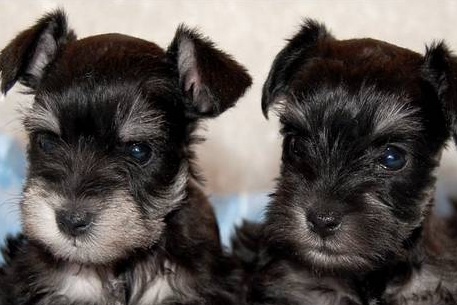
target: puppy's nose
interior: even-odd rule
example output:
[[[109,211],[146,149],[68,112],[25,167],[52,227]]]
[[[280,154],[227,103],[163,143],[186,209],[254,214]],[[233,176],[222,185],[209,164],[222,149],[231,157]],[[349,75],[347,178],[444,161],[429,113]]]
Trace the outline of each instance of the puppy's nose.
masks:
[[[71,236],[76,237],[87,233],[92,225],[93,221],[93,216],[88,213],[78,212],[74,212],[60,211],[56,213],[56,220],[59,228],[62,232]]]
[[[342,216],[337,213],[317,213],[313,211],[309,211],[307,214],[307,218],[309,227],[312,231],[318,234],[322,237],[326,237],[332,235],[340,228],[342,220]]]

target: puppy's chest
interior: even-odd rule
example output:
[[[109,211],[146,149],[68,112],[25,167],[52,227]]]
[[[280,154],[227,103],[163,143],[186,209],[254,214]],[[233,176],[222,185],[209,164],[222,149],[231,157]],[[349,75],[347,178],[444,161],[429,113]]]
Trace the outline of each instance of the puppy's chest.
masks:
[[[402,305],[429,305],[442,304],[444,305],[457,303],[457,282],[453,276],[440,273],[426,266],[421,271],[414,271],[411,277],[407,282],[400,284],[392,284],[387,286],[385,294],[385,299],[389,304]]]
[[[157,271],[152,269],[139,267],[135,271],[131,276],[132,280],[130,289],[131,295],[127,303],[132,305],[161,304],[165,299],[173,297],[173,289],[171,285],[174,275],[174,269],[165,269],[163,272],[157,273]]]
[[[351,289],[342,283],[331,279],[320,279],[319,282],[314,283],[315,285],[311,286],[306,290],[305,294],[307,294],[307,304],[338,305],[358,305],[362,304],[356,294],[351,291]]]
[[[79,266],[69,266],[55,273],[53,286],[55,289],[54,298],[73,304],[85,303],[101,305],[123,305],[122,297],[123,293],[123,287],[122,280],[116,278],[113,274],[104,272],[102,273],[92,268]]]
[[[128,302],[129,305],[144,305],[161,304],[166,300],[173,297],[174,293],[170,282],[171,278],[167,275],[161,275],[146,283],[137,284],[133,287],[133,292],[132,296]]]
[[[147,261],[137,265],[127,277],[131,281],[127,284],[129,292],[129,297],[126,304],[131,305],[157,305],[170,302],[178,302],[194,300],[195,298],[190,287],[189,282],[183,271],[175,265],[167,261],[163,262],[159,267],[153,262]]]
[[[313,304],[326,305],[360,305],[362,304],[357,295],[352,289],[348,283],[341,279],[323,276],[324,277],[319,277],[305,270],[300,271],[292,271],[283,278],[276,279],[273,286],[273,290],[268,292],[267,294],[271,293],[276,296],[279,294],[282,295],[281,299],[286,299],[289,303],[307,305]]]
[[[53,283],[48,283],[55,289],[53,294],[48,297],[50,301],[65,304],[122,305],[158,305],[170,300],[178,300],[182,298],[188,299],[192,299],[191,291],[185,281],[185,277],[178,274],[175,266],[166,262],[159,272],[155,264],[141,263],[127,273],[119,277],[107,272],[100,273],[93,269],[85,267],[75,266],[66,268],[55,273]]]

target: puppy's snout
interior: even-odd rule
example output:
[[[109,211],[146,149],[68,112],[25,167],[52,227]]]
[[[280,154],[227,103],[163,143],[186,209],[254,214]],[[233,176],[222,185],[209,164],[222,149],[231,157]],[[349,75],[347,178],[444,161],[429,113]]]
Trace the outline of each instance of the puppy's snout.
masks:
[[[314,232],[318,234],[322,237],[326,237],[332,235],[340,228],[342,220],[341,214],[337,213],[320,213],[313,211],[309,211],[307,214],[308,225],[310,229]]]
[[[83,212],[78,212],[60,211],[56,213],[56,220],[60,231],[70,236],[75,237],[85,234],[89,231],[93,223],[93,217],[91,214]]]

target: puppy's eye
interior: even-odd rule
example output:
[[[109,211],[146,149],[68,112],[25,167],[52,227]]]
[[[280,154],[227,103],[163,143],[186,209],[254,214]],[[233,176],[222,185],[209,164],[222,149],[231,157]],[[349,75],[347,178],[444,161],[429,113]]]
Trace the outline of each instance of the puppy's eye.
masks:
[[[288,159],[293,162],[301,162],[303,158],[306,148],[303,141],[300,137],[294,136],[288,136],[285,140],[284,144],[283,155],[286,159]]]
[[[128,145],[127,146],[126,153],[134,159],[141,164],[144,164],[148,162],[151,157],[152,153],[150,146],[144,143],[132,143]]]
[[[39,134],[37,138],[37,142],[39,147],[43,152],[47,154],[51,153],[56,149],[57,145],[57,137],[53,135],[49,134]]]
[[[300,150],[298,141],[296,137],[290,137],[288,140],[288,144],[287,142],[289,153],[291,153],[293,155],[297,156],[300,154]]]
[[[382,167],[388,170],[395,171],[402,169],[405,166],[406,162],[406,155],[404,151],[394,146],[388,146],[384,151],[378,160]]]

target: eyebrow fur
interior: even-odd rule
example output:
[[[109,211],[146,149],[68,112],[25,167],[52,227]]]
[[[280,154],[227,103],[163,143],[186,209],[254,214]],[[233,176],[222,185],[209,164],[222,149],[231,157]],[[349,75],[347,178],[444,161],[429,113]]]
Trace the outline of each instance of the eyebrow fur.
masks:
[[[57,135],[61,135],[61,129],[59,119],[56,114],[55,109],[48,103],[44,102],[43,104],[34,103],[31,107],[22,112],[23,114],[23,124],[25,128],[29,133],[36,132],[40,131],[51,132]]]
[[[153,135],[157,135],[157,131],[162,130],[165,124],[165,120],[162,113],[156,110],[153,110],[148,107],[147,103],[140,98],[136,98],[131,107],[127,111],[125,115],[120,114],[121,109],[118,109],[118,118],[120,118],[118,123],[119,137],[124,142],[128,142],[136,140],[146,140]]]

